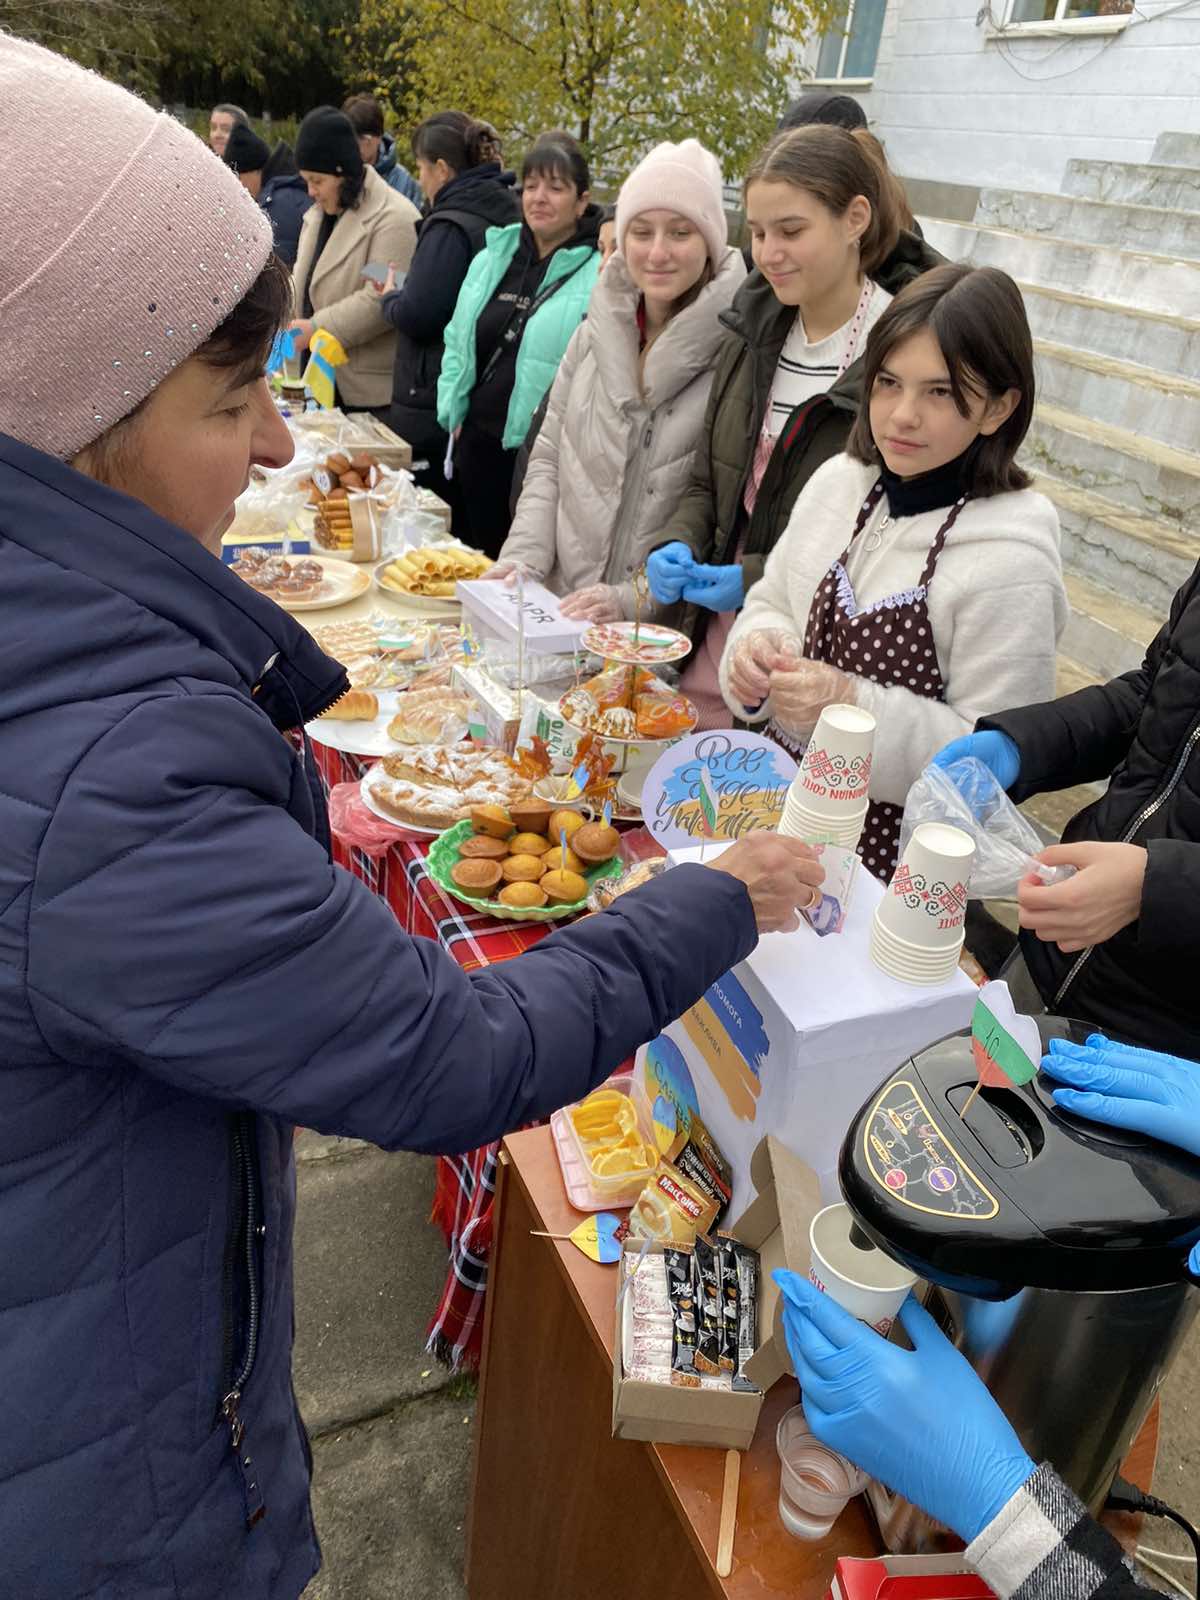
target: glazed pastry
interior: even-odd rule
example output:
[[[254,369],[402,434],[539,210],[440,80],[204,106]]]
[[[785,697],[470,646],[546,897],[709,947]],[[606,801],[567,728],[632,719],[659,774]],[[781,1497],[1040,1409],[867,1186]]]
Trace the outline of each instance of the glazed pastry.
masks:
[[[534,882],[540,880],[546,869],[545,858],[527,854],[515,854],[510,856],[501,863],[502,875],[507,882],[529,881]]]
[[[513,822],[519,833],[526,833],[548,835],[550,831],[550,823],[554,810],[553,805],[532,796],[528,799],[512,807],[510,812]]]
[[[520,854],[541,855],[551,849],[551,841],[546,835],[529,832],[518,832],[509,842],[510,851],[514,854]]]
[[[377,696],[369,691],[352,687],[342,698],[321,715],[321,720],[367,721],[375,718],[379,712],[379,704]]]
[[[571,847],[579,858],[589,865],[594,866],[610,860],[617,854],[620,844],[620,836],[614,828],[601,822],[591,822],[578,829],[571,839]]]
[[[282,604],[305,602],[315,598],[319,589],[318,584],[293,576],[278,581],[274,586],[274,594]]]
[[[486,835],[473,835],[459,844],[459,853],[462,858],[502,861],[508,854],[508,842]]]
[[[508,838],[516,831],[510,817],[503,807],[493,804],[472,805],[470,815],[473,831],[502,839]]]
[[[517,908],[543,908],[547,902],[546,894],[537,883],[526,881],[515,881],[507,884],[499,892],[497,896],[498,901],[506,905]]]
[[[456,885],[473,896],[487,899],[501,882],[501,869],[499,864],[493,861],[475,859],[459,860],[451,870],[450,876]]]
[[[588,891],[588,886],[584,878],[575,873],[553,870],[546,873],[539,882],[550,904],[576,904],[584,900]]]

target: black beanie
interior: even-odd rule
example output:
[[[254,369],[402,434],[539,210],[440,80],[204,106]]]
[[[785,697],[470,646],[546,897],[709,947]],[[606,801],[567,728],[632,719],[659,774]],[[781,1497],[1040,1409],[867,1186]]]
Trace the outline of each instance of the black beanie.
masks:
[[[849,131],[867,126],[867,118],[860,103],[850,94],[824,89],[814,89],[805,93],[787,107],[777,126],[777,132],[817,123],[842,127]]]
[[[270,154],[268,145],[246,124],[236,124],[229,136],[223,155],[224,162],[239,173],[261,171],[265,166]]]
[[[306,115],[299,128],[294,153],[297,169],[352,178],[360,178],[364,169],[354,128],[345,113],[329,106],[315,108]]]

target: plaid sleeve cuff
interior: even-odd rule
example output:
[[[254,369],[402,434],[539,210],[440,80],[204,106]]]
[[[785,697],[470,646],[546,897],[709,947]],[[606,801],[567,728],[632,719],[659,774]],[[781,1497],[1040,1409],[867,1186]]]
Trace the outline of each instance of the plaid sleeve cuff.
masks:
[[[965,1557],[1001,1600],[1114,1600],[1139,1585],[1119,1544],[1094,1520],[1048,1464],[1042,1464],[969,1546]]]

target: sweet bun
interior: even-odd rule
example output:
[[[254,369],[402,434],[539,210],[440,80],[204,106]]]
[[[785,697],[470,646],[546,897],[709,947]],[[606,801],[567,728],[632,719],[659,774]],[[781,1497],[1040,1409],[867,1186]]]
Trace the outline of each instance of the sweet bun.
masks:
[[[547,896],[538,883],[526,881],[515,881],[507,884],[499,892],[497,897],[498,901],[510,907],[523,908],[540,908],[547,904]]]
[[[484,897],[491,895],[501,881],[501,868],[498,862],[478,859],[468,859],[457,862],[451,870],[450,876],[458,887],[475,896]]]
[[[471,807],[470,816],[473,831],[477,834],[483,834],[500,839],[506,839],[515,832],[514,826],[506,810],[498,804],[482,804]]]
[[[548,834],[554,809],[549,803],[532,797],[513,805],[510,812],[514,825],[519,833]]]
[[[502,875],[507,882],[529,881],[536,882],[542,877],[546,869],[545,858],[526,854],[515,854],[510,856],[501,863]]]
[[[525,831],[518,832],[509,840],[509,847],[512,854],[521,854],[542,855],[551,849],[551,841],[546,835]]]
[[[508,855],[508,846],[506,841],[485,834],[472,836],[463,840],[459,846],[460,857],[467,859],[503,860]]]
[[[550,904],[575,904],[585,900],[588,890],[588,886],[584,878],[573,872],[556,869],[546,873],[539,882]]]
[[[566,831],[569,840],[575,831],[584,825],[585,818],[577,811],[563,808],[554,811],[545,830],[554,842],[558,841],[561,832]]]
[[[608,861],[617,854],[620,844],[620,836],[614,828],[601,822],[585,823],[570,839],[570,846],[581,860],[592,866]]]

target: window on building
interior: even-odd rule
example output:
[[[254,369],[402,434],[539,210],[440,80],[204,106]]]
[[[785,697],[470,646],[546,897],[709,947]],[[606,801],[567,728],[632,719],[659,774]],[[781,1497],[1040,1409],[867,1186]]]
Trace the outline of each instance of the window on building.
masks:
[[[886,7],[886,0],[847,0],[846,8],[823,35],[815,76],[817,81],[833,81],[847,79],[868,79],[873,76]],[[1014,4],[1028,4],[1031,0],[1014,0]]]
[[[1081,20],[1089,18],[1118,16],[1130,13],[1133,9],[1133,0],[1012,0],[1007,21],[1011,25],[1048,22]]]

